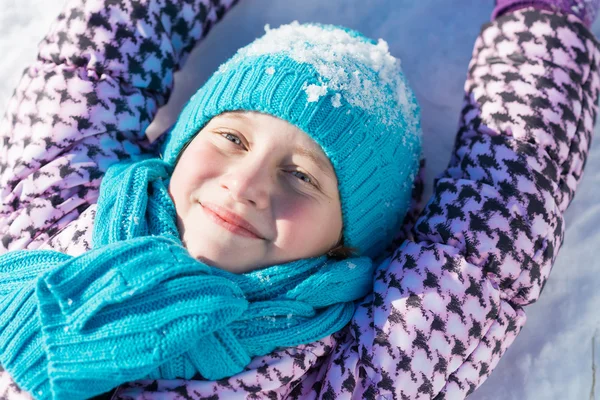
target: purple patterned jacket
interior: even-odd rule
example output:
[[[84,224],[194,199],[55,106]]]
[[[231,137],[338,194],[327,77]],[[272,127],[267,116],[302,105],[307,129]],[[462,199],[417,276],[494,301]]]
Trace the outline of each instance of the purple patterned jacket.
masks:
[[[457,399],[466,397],[487,378],[525,323],[524,307],[538,299],[564,237],[563,213],[572,200],[586,160],[596,115],[600,83],[599,67],[600,53],[596,39],[577,19],[534,10],[518,10],[484,26],[476,42],[465,86],[465,100],[453,155],[448,167],[435,183],[433,194],[408,235],[401,234],[389,258],[375,272],[372,293],[361,301],[351,322],[341,331],[318,342],[278,351],[253,360],[243,373],[217,382],[200,380],[142,381],[123,384],[111,396],[121,399],[279,399]],[[25,71],[0,125],[0,253],[18,249],[55,249],[75,256],[89,250],[99,185],[106,167],[131,155],[156,151],[143,133],[171,92],[174,72],[181,67],[192,48],[229,9],[234,0],[71,0],[40,46],[38,60]],[[0,377],[1,394],[27,399],[3,372]]]

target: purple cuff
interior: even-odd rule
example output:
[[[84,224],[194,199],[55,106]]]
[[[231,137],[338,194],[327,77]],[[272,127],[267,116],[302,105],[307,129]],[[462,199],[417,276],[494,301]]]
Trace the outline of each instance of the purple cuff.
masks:
[[[518,9],[530,7],[565,14],[572,14],[579,18],[587,27],[591,26],[595,19],[600,5],[600,0],[497,0],[491,18],[493,20],[506,13],[514,11]]]

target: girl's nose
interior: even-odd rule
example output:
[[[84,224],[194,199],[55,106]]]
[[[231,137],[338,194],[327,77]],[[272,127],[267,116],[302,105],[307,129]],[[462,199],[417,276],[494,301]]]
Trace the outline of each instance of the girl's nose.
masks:
[[[221,177],[221,187],[225,188],[229,193],[233,200],[251,205],[257,208],[262,209],[268,207],[270,199],[270,194],[273,182],[268,170],[261,162],[243,162],[237,164],[228,170],[226,174]]]

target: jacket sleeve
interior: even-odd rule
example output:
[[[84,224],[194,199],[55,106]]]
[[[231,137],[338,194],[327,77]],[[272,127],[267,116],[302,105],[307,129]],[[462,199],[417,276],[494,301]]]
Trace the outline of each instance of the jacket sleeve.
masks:
[[[166,103],[173,85],[173,75],[181,66],[193,47],[237,0],[142,0],[138,1],[120,0],[70,0],[40,45],[37,61],[27,68],[10,101],[4,118],[0,123],[0,253],[18,249],[35,249],[75,219],[91,204],[96,202],[102,176],[110,165],[125,158],[138,156],[153,150],[145,134],[145,130],[161,105]]]
[[[549,275],[563,239],[564,227],[563,214],[572,199],[582,174],[596,117],[600,81],[598,71],[600,55],[597,41],[587,29],[573,17],[526,9],[505,16],[484,26],[476,42],[465,86],[465,101],[454,151],[448,167],[435,183],[433,194],[413,229],[414,240],[406,240],[376,272],[372,294],[359,305],[349,328],[337,335],[338,343],[320,375],[322,382],[311,387],[321,398],[334,398],[455,399],[466,397],[485,380],[523,327],[526,317],[523,307],[537,300]]]

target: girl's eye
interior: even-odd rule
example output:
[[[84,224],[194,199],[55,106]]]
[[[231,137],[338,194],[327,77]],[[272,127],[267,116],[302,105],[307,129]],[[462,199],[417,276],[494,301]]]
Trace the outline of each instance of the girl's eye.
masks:
[[[299,171],[291,171],[291,174],[295,176],[300,180],[306,183],[307,184],[314,186],[316,186],[311,177]]]
[[[243,143],[239,137],[233,134],[229,133],[221,133],[221,137],[222,136],[229,141],[239,146],[242,146],[243,144]]]

